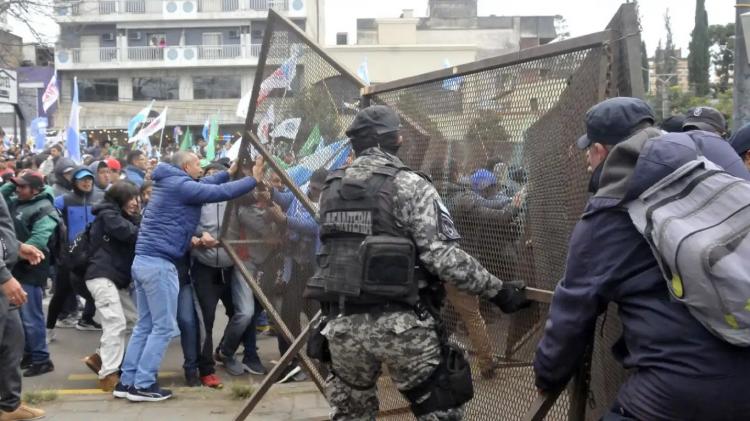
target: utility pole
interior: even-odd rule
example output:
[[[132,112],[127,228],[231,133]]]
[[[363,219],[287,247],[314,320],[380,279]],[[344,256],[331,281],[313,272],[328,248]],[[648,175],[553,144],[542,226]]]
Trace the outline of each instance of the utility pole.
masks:
[[[736,0],[735,46],[734,65],[734,107],[733,130],[736,130],[746,123],[750,123],[750,65],[748,62],[744,32],[750,28],[743,28],[741,14],[750,12],[750,3],[746,0]]]

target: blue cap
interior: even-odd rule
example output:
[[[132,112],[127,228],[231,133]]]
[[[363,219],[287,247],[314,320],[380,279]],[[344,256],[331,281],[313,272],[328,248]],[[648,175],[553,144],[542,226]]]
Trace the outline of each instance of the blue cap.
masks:
[[[497,184],[497,179],[495,175],[491,172],[485,169],[478,169],[471,177],[471,181],[472,191],[478,192],[486,188]]]
[[[78,180],[88,177],[94,178],[94,175],[92,171],[87,168],[82,168],[78,170],[73,174],[73,179]]]
[[[645,121],[655,122],[654,112],[646,102],[640,99],[628,97],[614,97],[601,102],[590,108],[586,114],[586,127],[587,133],[577,140],[576,144],[579,149],[586,149],[593,143],[599,143],[609,145],[614,145],[629,138],[640,124]]]
[[[729,142],[738,154],[742,156],[746,152],[750,150],[750,123],[747,123],[735,132],[729,140]]]

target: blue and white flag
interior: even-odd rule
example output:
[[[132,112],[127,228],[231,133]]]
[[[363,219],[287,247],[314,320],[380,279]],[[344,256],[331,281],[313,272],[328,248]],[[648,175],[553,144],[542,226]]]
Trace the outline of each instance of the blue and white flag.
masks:
[[[202,131],[202,136],[205,141],[208,141],[209,137],[209,130],[210,122],[209,118],[206,118]]]
[[[74,77],[73,90],[73,95],[68,126],[66,132],[66,142],[67,156],[79,165],[81,163],[80,138],[80,133],[79,120],[81,107],[79,105],[78,94],[77,77]]]
[[[297,135],[301,122],[301,118],[291,118],[283,121],[274,127],[274,128],[270,134],[272,138],[282,137],[290,139],[295,139]]]
[[[129,121],[128,126],[128,137],[132,138],[138,125],[143,123],[148,117],[151,109],[154,103],[153,99],[150,104],[141,110]]]
[[[348,143],[348,139],[344,139],[321,147],[313,154],[307,156],[300,161],[299,164],[292,167],[287,170],[289,177],[294,181],[297,186],[303,186],[308,182],[314,171],[324,166],[328,170],[340,168],[345,163],[351,152],[351,147]]]
[[[456,76],[456,77],[445,79],[443,82],[443,89],[453,91],[459,91],[463,83],[463,76]],[[448,59],[444,59],[444,68],[451,68],[451,66]]]
[[[367,60],[367,58],[365,57],[359,67],[357,71],[357,74],[361,80],[366,84],[364,85],[370,85],[370,81]]]
[[[48,119],[45,117],[37,117],[31,121],[30,128],[30,133],[35,140],[34,152],[40,152],[45,149],[46,136],[46,132],[48,125]]]

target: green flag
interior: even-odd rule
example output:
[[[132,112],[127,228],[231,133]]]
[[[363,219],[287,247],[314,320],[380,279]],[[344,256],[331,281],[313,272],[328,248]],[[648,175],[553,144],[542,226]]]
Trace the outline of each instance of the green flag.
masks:
[[[302,147],[297,155],[299,159],[313,153],[322,139],[320,133],[319,127],[320,126],[316,125],[308,137],[308,138]]]
[[[218,136],[218,127],[217,120],[216,116],[212,116],[211,120],[209,132],[209,139],[207,140],[206,153],[205,157],[209,162],[214,161],[216,152],[215,143]]]
[[[285,170],[287,170],[290,166],[280,158],[276,156],[273,156],[273,160],[278,164],[278,166]]]
[[[180,148],[181,151],[190,151],[193,145],[192,135],[189,126],[188,126],[184,135]]]

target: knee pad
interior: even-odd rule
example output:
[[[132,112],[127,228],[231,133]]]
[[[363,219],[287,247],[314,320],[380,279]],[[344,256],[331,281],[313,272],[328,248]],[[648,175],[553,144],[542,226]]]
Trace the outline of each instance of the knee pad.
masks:
[[[441,363],[425,381],[410,389],[402,392],[409,401],[411,409],[415,416],[420,416],[436,411],[453,409],[459,407],[473,398],[473,386],[470,366],[464,355],[463,351],[453,345],[446,345]]]

